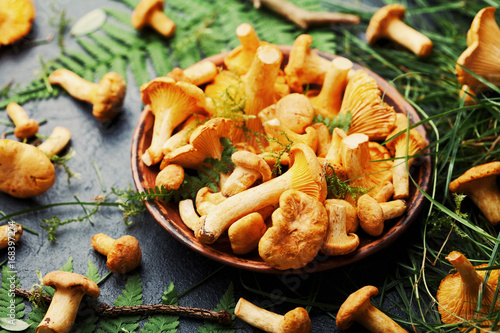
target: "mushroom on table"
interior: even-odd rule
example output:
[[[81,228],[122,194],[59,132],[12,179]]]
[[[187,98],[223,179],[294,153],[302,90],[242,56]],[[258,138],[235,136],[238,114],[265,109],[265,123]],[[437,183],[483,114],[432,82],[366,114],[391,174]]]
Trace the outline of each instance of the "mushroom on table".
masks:
[[[38,132],[39,126],[38,122],[34,119],[29,118],[25,110],[18,104],[14,102],[10,102],[6,107],[7,114],[11,119],[15,125],[14,134],[17,138],[21,140],[29,138],[34,136]]]
[[[17,243],[20,239],[22,235],[23,231],[23,226],[19,224],[13,223],[15,224],[8,224],[1,226],[0,227],[0,249],[3,249],[13,245],[13,243]]]
[[[94,249],[107,257],[107,266],[113,273],[120,274],[124,274],[131,271],[140,265],[142,257],[142,253],[137,239],[134,236],[126,235],[116,240],[104,234],[100,233],[93,236],[91,240],[91,244]]]
[[[131,18],[131,24],[136,29],[141,29],[147,26],[151,27],[165,37],[171,37],[175,33],[176,27],[175,22],[173,21],[163,12],[164,4],[164,0],[141,0],[133,11]]]
[[[100,291],[96,283],[86,277],[75,273],[60,271],[54,271],[45,275],[43,279],[43,284],[54,288],[55,292],[49,307],[44,317],[36,329],[36,333],[66,333],[70,332],[75,320],[82,298],[87,295],[93,298],[99,297]]]

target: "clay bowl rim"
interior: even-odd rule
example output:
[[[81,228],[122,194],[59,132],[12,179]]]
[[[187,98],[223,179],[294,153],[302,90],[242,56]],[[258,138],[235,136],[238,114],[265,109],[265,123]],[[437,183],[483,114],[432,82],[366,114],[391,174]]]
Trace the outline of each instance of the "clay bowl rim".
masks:
[[[173,205],[157,201],[145,201],[145,206],[153,218],[169,233],[178,241],[195,251],[215,261],[232,267],[261,273],[282,274],[297,274],[317,272],[333,269],[352,264],[373,254],[387,247],[399,238],[417,218],[424,205],[425,196],[410,182],[410,195],[407,201],[408,207],[406,213],[400,218],[388,221],[381,236],[377,237],[370,237],[365,234],[360,235],[361,243],[357,250],[350,254],[341,256],[327,256],[319,253],[317,257],[307,265],[299,269],[279,270],[268,265],[258,257],[258,254],[239,256],[232,253],[227,242],[219,247],[216,243],[209,245],[200,243],[194,236],[192,231],[186,227],[180,219],[178,212]],[[149,146],[150,134],[154,118],[148,106],[146,106],[141,114],[133,133],[131,148],[131,162],[133,181],[138,192],[142,192],[151,187],[150,183],[158,171],[157,167],[148,167],[143,164],[140,158],[145,149]],[[382,93],[384,100],[395,108],[396,112],[403,112],[409,117],[412,124],[419,122],[421,119],[415,110],[394,87],[376,73],[354,62],[353,69],[363,69],[376,80]],[[412,166],[412,176],[422,191],[427,192],[430,184],[431,166],[430,156],[426,155],[416,160],[416,166]],[[225,52],[206,58],[218,65],[222,65],[224,57],[229,53]],[[292,47],[287,45],[278,45],[286,60]],[[315,50],[318,54],[330,61],[338,56]],[[416,128],[429,143],[426,130],[421,125]]]

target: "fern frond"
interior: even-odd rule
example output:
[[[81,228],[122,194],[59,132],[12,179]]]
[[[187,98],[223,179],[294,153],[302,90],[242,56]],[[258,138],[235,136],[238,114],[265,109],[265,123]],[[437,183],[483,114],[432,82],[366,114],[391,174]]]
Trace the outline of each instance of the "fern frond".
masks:
[[[106,14],[122,24],[129,27],[130,29],[134,29],[133,28],[131,24],[131,15],[129,11],[124,11],[118,10],[114,8],[104,8],[104,10]]]
[[[234,310],[236,305],[236,301],[234,297],[234,287],[232,281],[228,287],[227,291],[225,293],[222,297],[214,310],[217,311],[221,311],[223,310],[229,312],[234,320]],[[212,332],[231,333],[235,332],[232,324],[229,328],[218,323],[211,322],[205,321],[204,326],[198,328],[198,333],[207,333]]]
[[[146,53],[141,50],[136,49],[129,52],[129,62],[131,71],[136,82],[139,86],[144,83],[148,82],[152,78],[147,68],[146,59]]]
[[[6,265],[2,266],[2,276],[0,294],[0,318],[12,318],[8,316],[11,312],[12,304],[13,306],[15,319],[22,319],[24,315],[25,306],[21,297],[13,295],[10,290],[12,285],[20,288],[20,284],[17,275],[11,268]],[[5,332],[4,330],[0,330],[0,332]]]
[[[146,49],[150,59],[151,59],[152,64],[157,76],[164,76],[173,69],[172,62],[169,56],[170,51],[164,41],[159,40],[155,40],[152,42],[147,44]]]
[[[144,329],[141,330],[141,333],[176,333],[179,323],[179,316],[169,315],[156,315],[148,317],[148,322],[144,324]],[[162,303],[166,305],[178,305],[178,293],[172,281],[165,292],[164,292],[162,298]]]

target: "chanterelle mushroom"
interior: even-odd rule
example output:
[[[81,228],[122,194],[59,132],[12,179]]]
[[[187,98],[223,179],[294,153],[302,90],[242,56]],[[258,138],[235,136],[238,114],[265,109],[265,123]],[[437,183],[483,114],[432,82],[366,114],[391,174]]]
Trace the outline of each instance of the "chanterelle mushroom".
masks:
[[[79,306],[84,295],[88,295],[93,298],[99,297],[100,291],[96,283],[86,277],[75,273],[60,271],[54,271],[45,275],[43,279],[43,284],[55,288],[55,292],[49,307],[44,317],[36,329],[36,333],[69,333],[75,321]]]
[[[405,15],[406,9],[403,5],[397,3],[385,6],[379,9],[372,17],[366,32],[366,40],[371,44],[380,38],[387,38],[392,40],[412,51],[415,55],[422,57],[428,56],[432,50],[433,46],[432,41],[427,37],[406,24],[402,21]]]
[[[368,234],[372,236],[379,236],[383,230],[385,221],[401,216],[406,210],[406,203],[402,200],[395,200],[387,202],[378,202],[368,194],[364,194],[358,199],[357,208],[359,223],[362,229]]]
[[[41,151],[34,146],[19,142],[10,140],[2,139],[0,142],[0,191],[4,192],[14,197],[21,198],[26,198],[42,194],[48,190],[55,182],[55,170],[53,165],[49,158]]]
[[[266,225],[263,217],[259,212],[254,212],[243,217],[231,225],[228,229],[228,234],[232,250],[236,254],[246,254],[257,248],[259,241],[266,231]]]
[[[56,155],[64,149],[69,142],[71,138],[71,131],[64,127],[60,126],[56,126],[53,130],[49,137],[41,144],[37,148],[47,155],[50,158]]]
[[[272,215],[272,225],[266,232],[259,242],[259,254],[264,261],[271,266],[281,270],[301,268],[314,259],[321,248],[328,228],[328,216],[323,204],[316,199],[302,192],[295,190],[287,190],[280,196],[279,207]]]
[[[136,268],[140,264],[142,257],[142,253],[137,239],[132,236],[126,235],[116,240],[104,234],[100,233],[93,236],[91,240],[91,244],[94,249],[107,257],[107,267],[113,272],[117,274],[124,274]]]
[[[20,239],[21,236],[23,232],[23,228],[22,225],[18,224],[9,224],[1,226],[0,227],[0,249],[2,249],[6,248],[12,244],[11,242],[17,243]]]
[[[56,84],[61,86],[73,97],[93,104],[93,114],[99,122],[104,122],[109,121],[115,118],[119,113],[123,105],[126,92],[126,82],[122,76],[114,72],[109,72],[104,75],[98,84],[86,80],[74,73],[66,69],[61,68],[53,71],[48,78],[50,84]]]
[[[0,9],[0,46],[12,44],[28,34],[31,29],[33,21],[35,17],[35,7],[32,0],[7,0],[2,2]]]
[[[14,102],[10,102],[6,107],[7,113],[15,125],[14,134],[18,139],[22,140],[34,136],[38,131],[39,126],[38,122],[34,119],[30,119],[27,114],[25,110],[18,104]]]
[[[487,264],[479,265],[474,267],[464,255],[456,251],[452,251],[446,258],[457,270],[458,272],[454,274],[450,274],[441,281],[437,294],[437,298],[439,305],[438,309],[443,323],[450,324],[463,322],[474,319],[479,319],[489,313],[494,299],[496,299],[496,290],[499,277],[499,270],[477,270],[477,268],[483,268],[488,266]],[[487,328],[492,325],[492,321],[482,320],[478,324]],[[478,295],[482,289],[482,302],[479,312],[477,310]],[[497,300],[493,311],[498,311],[500,304]],[[463,331],[467,330],[471,326],[465,325],[460,329]],[[484,283],[485,274],[489,272],[489,277],[486,283]]]
[[[393,320],[383,312],[371,304],[370,297],[378,295],[378,289],[373,286],[365,286],[350,295],[341,306],[337,314],[336,321],[337,327],[342,330],[346,330],[351,326],[353,322],[357,322],[366,328],[371,332],[376,333],[402,333],[407,331],[405,330]]]
[[[474,92],[486,86],[481,82],[473,75],[466,70],[467,69],[495,85],[500,85],[500,63],[499,59],[500,51],[500,29],[495,20],[496,7],[486,7],[479,11],[476,15],[467,34],[467,43],[468,47],[459,57],[455,68],[458,80],[463,85],[467,85]]]
[[[347,221],[346,206],[342,205],[326,200],[325,202],[325,206],[328,216],[328,227],[325,239],[321,249],[322,252],[329,255],[344,255],[352,252],[359,246],[359,237],[354,233],[347,232]]]
[[[384,102],[381,97],[381,92],[376,81],[363,70],[356,70],[353,76],[348,82],[345,91],[340,112],[345,115],[349,111],[352,116],[348,134],[361,133],[366,134],[372,141],[383,140],[390,133],[394,126],[396,119],[396,113],[393,107]]]
[[[322,202],[326,199],[327,189],[322,169],[314,152],[311,148],[304,144],[293,144],[290,150],[291,166],[284,174],[232,196],[217,205],[213,211],[206,215],[201,217],[200,229],[196,235],[197,238],[204,243],[212,243],[216,241],[222,233],[225,230],[234,222],[240,218],[250,213],[265,207],[279,202],[281,194],[289,189],[295,189],[301,191]]]
[[[185,82],[177,82],[173,79],[165,77],[159,77],[151,81],[142,85],[141,90],[142,100],[145,104],[150,105],[152,111],[155,117],[154,121],[152,138],[150,146],[142,156],[142,161],[149,166],[156,164],[162,160],[164,154],[162,150],[164,144],[170,137],[175,128],[183,122],[194,113],[202,111],[205,105],[205,96],[202,90],[193,84]]]
[[[231,51],[224,59],[224,63],[230,71],[240,76],[246,74],[251,66],[259,45],[260,47],[264,42],[260,41],[253,27],[247,23],[241,23],[236,30],[236,34],[241,44]]]
[[[471,168],[462,175],[450,183],[449,188],[451,192],[466,194],[475,204],[489,221],[494,225],[500,224],[500,189],[497,183],[497,178],[500,174],[500,162],[497,161],[484,164]]]
[[[311,321],[307,311],[301,307],[296,308],[288,312],[283,316],[261,308],[253,304],[242,298],[241,297],[235,307],[235,316],[241,319],[247,323],[266,332],[275,333],[306,333],[310,332],[311,326]]]
[[[150,26],[162,35],[166,37],[170,37],[175,33],[176,27],[175,23],[163,12],[164,4],[164,0],[141,0],[134,10],[131,17],[131,24],[136,29],[141,29],[146,26]]]

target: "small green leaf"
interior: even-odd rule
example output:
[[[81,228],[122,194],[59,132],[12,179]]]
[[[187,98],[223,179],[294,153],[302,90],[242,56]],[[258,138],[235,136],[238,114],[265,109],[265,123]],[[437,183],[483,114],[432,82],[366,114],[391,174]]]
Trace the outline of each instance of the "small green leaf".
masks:
[[[106,12],[102,9],[98,8],[88,13],[82,17],[75,23],[69,33],[73,36],[83,36],[95,31],[101,27],[105,23],[106,19]]]
[[[23,331],[30,327],[32,325],[18,319],[4,318],[0,318],[0,327],[10,332],[18,332]]]

